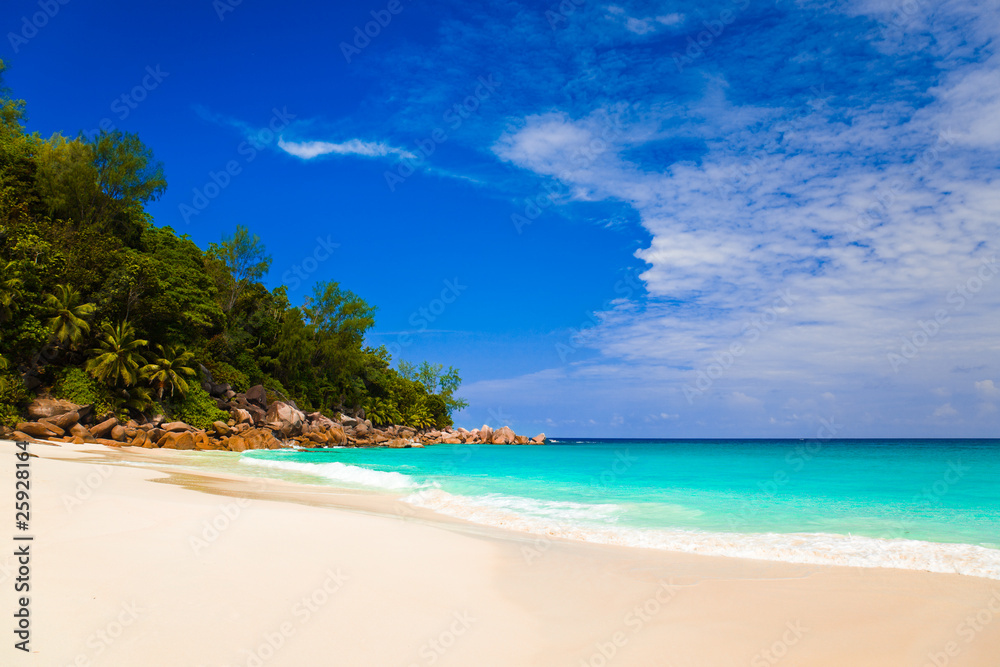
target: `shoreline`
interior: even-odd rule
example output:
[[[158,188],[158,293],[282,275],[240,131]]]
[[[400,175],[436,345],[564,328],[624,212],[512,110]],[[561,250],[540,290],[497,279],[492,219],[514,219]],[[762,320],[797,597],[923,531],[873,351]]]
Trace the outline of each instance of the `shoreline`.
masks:
[[[715,532],[707,530],[582,527],[556,520],[548,521],[476,505],[473,498],[455,496],[437,488],[394,487],[355,481],[355,487],[344,486],[344,478],[331,477],[310,471],[290,474],[285,467],[242,468],[243,453],[220,450],[199,450],[189,453],[182,450],[113,447],[90,443],[103,456],[125,465],[147,466],[170,475],[163,483],[175,483],[191,490],[235,494],[234,490],[222,491],[226,481],[241,484],[240,493],[261,498],[268,497],[246,491],[247,485],[292,485],[281,498],[294,501],[293,496],[310,496],[314,505],[352,511],[369,511],[372,504],[377,508],[372,513],[398,517],[421,517],[424,522],[463,526],[468,530],[496,530],[524,539],[549,541],[558,539],[571,543],[670,553],[783,563],[878,569],[890,569],[976,577],[1000,582],[1000,550],[974,544],[832,533]],[[212,461],[217,456],[237,465],[222,466]],[[45,445],[77,447],[75,443],[50,442]],[[387,476],[399,473],[379,472]]]
[[[949,665],[992,665],[1000,651],[1000,583],[988,579],[913,571],[808,565],[657,551],[550,539],[457,520],[401,503],[397,494],[317,487],[202,470],[158,471],[156,465],[178,465],[189,455],[175,451],[31,444],[36,543],[33,648],[46,658],[13,663],[70,665],[81,656],[95,665],[167,664],[230,665],[395,665],[750,665],[763,664],[814,665],[934,664],[929,656],[946,655]],[[989,612],[996,595],[997,617],[967,640],[966,618]],[[0,488],[13,489],[12,466],[4,464]],[[127,604],[144,610],[125,628]],[[100,638],[102,628],[122,631],[110,644]],[[12,461],[13,444],[0,443],[3,461]],[[0,596],[0,611],[7,614],[13,593]]]

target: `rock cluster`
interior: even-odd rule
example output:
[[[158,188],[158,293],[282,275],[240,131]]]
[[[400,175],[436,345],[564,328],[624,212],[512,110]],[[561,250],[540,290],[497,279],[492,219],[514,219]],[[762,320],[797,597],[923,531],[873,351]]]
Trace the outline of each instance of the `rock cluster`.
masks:
[[[234,393],[229,386],[206,382],[206,388],[220,407],[230,413],[228,421],[215,421],[208,430],[197,429],[183,422],[165,422],[162,414],[141,424],[133,420],[121,424],[116,417],[95,418],[90,407],[45,397],[38,398],[27,409],[32,421],[18,423],[12,436],[16,439],[35,439],[78,443],[96,442],[103,445],[196,450],[223,450],[240,452],[252,449],[275,449],[296,446],[310,448],[340,446],[404,448],[438,444],[544,444],[544,433],[533,438],[517,435],[506,425],[495,430],[486,425],[479,429],[418,430],[403,426],[377,427],[362,417],[340,415],[334,420],[318,412],[304,413],[291,401],[269,401],[265,390],[260,384],[243,393]]]

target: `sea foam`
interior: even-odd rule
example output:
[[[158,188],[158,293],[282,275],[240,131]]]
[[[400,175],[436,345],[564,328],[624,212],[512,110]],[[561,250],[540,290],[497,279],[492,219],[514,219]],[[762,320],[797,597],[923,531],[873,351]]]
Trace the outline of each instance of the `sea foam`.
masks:
[[[244,464],[303,473],[328,479],[339,482],[396,491],[416,489],[418,485],[413,478],[401,473],[375,470],[336,462],[320,463],[310,463],[267,459],[243,456],[239,461]]]
[[[545,501],[494,494],[473,497],[454,495],[438,489],[422,489],[403,499],[406,503],[472,522],[554,538],[572,539],[602,544],[643,548],[687,553],[799,563],[861,567],[886,567],[968,575],[1000,580],[1000,551],[972,545],[819,533],[731,533],[676,529],[646,529],[608,524],[615,520],[615,506]]]

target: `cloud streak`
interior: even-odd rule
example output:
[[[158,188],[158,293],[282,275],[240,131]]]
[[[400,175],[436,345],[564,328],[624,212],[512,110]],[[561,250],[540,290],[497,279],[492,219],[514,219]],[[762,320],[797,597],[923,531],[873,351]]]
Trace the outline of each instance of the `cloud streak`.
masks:
[[[353,156],[372,158],[388,157],[407,158],[415,158],[414,153],[380,142],[365,141],[358,139],[352,139],[338,143],[323,141],[308,141],[298,142],[285,140],[282,136],[277,143],[278,147],[287,153],[304,160],[311,160],[324,155]]]

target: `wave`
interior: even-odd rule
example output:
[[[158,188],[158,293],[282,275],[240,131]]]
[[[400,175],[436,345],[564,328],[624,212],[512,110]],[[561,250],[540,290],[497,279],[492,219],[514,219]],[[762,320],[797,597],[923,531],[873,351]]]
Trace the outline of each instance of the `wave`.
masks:
[[[810,564],[896,568],[968,575],[1000,580],[1000,550],[971,545],[820,533],[730,533],[675,529],[647,529],[606,525],[616,519],[616,506],[545,501],[495,494],[474,497],[454,495],[438,489],[423,489],[403,499],[406,503],[472,522],[554,538],[562,538],[604,544],[697,554]]]
[[[419,486],[410,476],[396,472],[380,471],[336,462],[320,463],[310,463],[267,459],[242,456],[240,463],[276,469],[299,472],[341,482],[395,491],[415,489]]]

